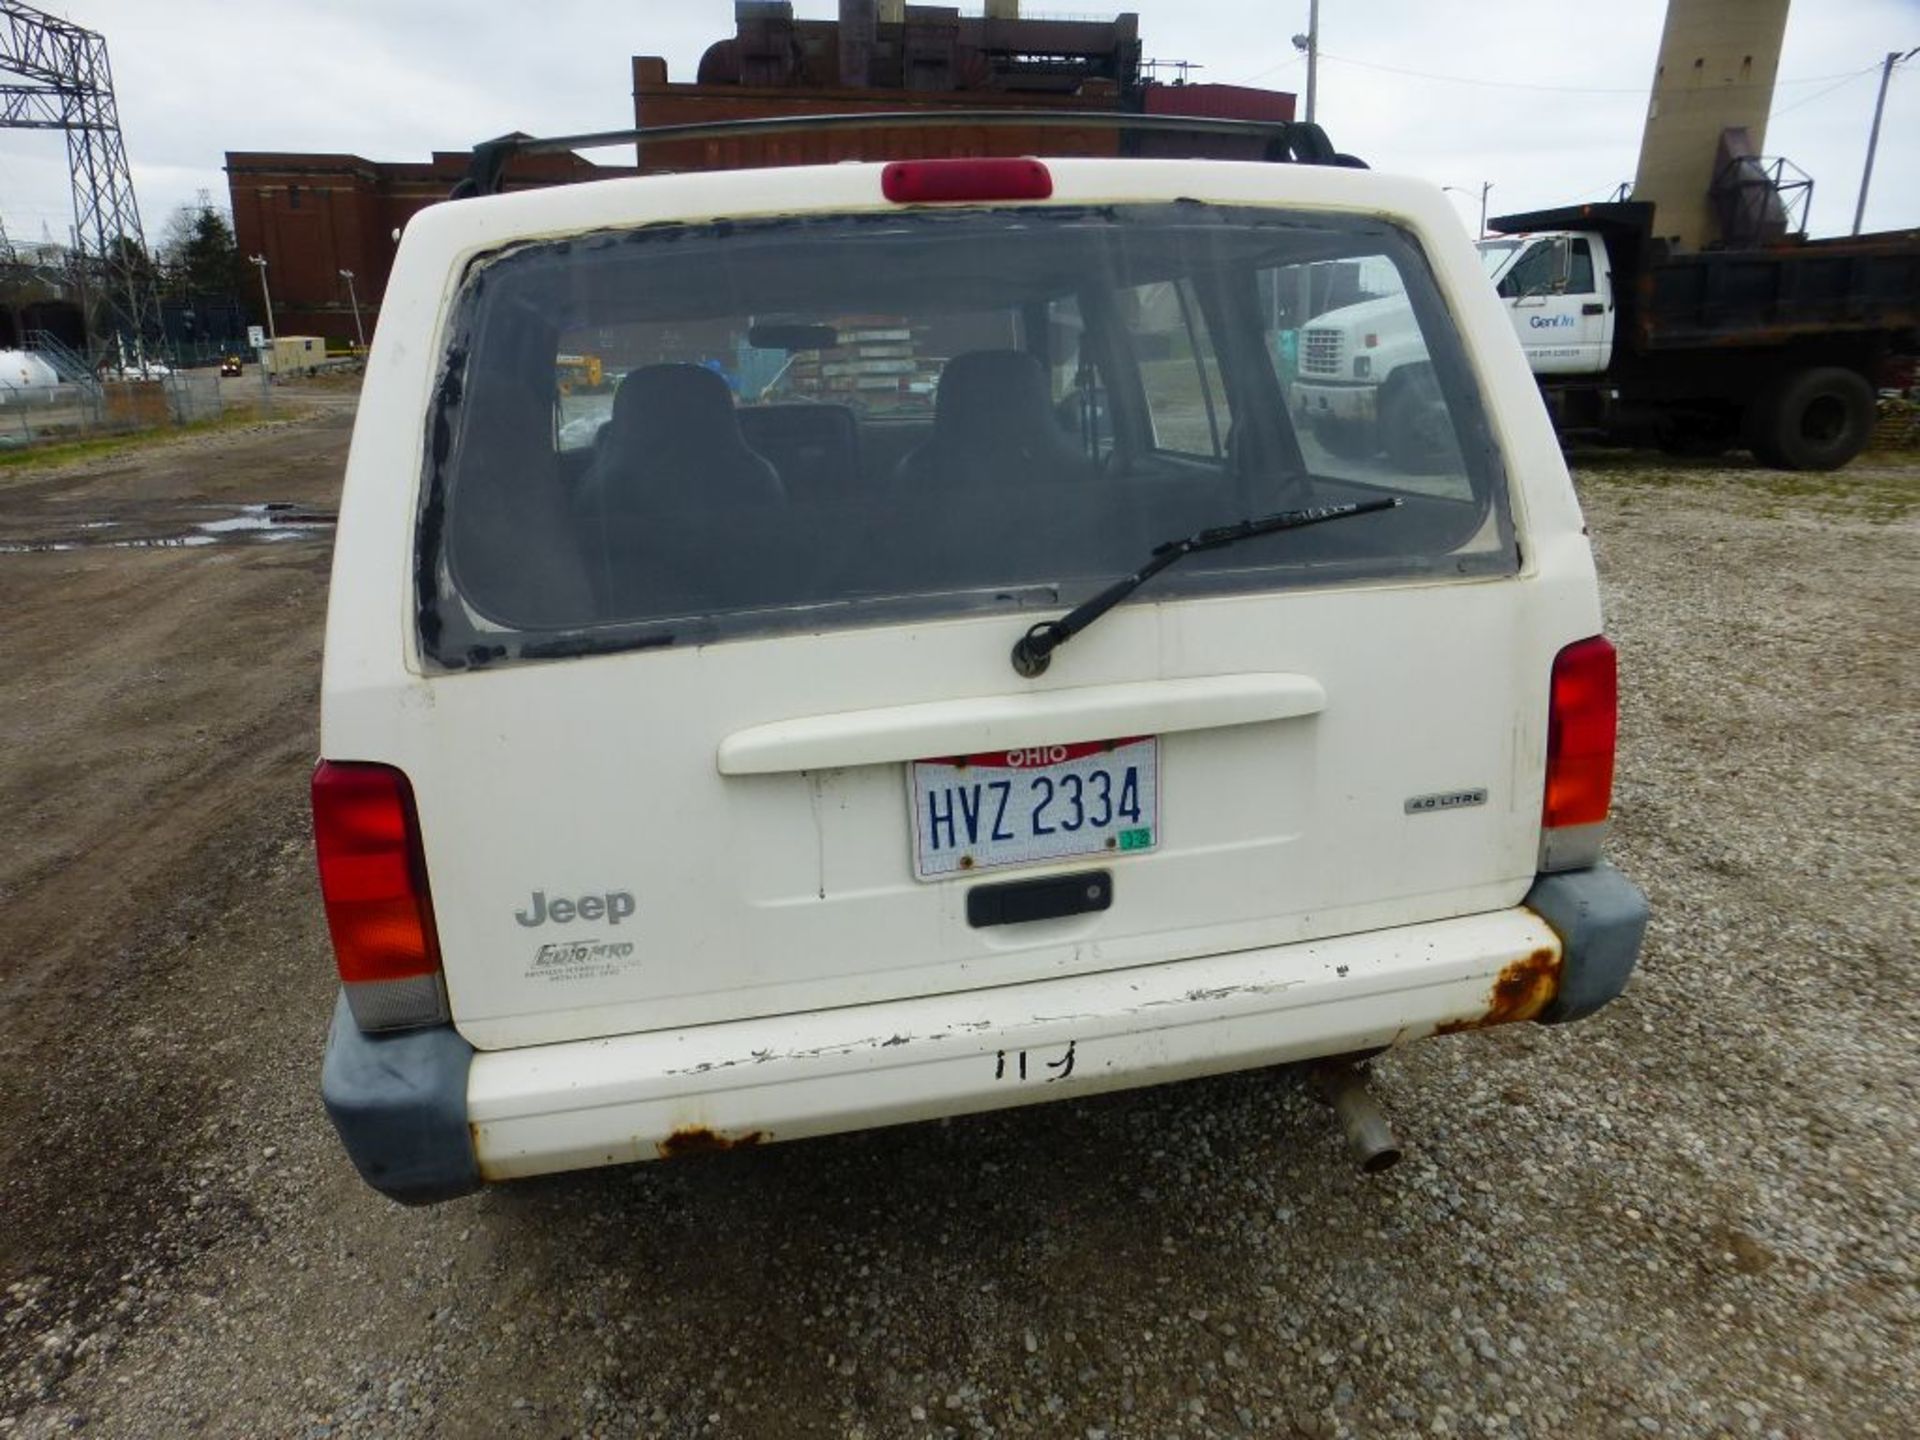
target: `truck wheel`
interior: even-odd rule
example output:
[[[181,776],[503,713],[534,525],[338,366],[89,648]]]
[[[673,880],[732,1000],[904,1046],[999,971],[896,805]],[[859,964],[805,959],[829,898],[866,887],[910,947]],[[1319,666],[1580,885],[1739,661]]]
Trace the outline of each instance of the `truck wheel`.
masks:
[[[1433,373],[1423,369],[1397,377],[1381,400],[1381,427],[1386,453],[1395,466],[1408,474],[1429,474],[1443,471],[1457,463],[1458,455],[1447,410]]]
[[[1746,437],[1757,458],[1770,467],[1793,470],[1833,470],[1845,465],[1866,447],[1875,419],[1875,394],[1866,377],[1843,367],[1817,367],[1794,373],[1763,392],[1749,418]]]
[[[1312,437],[1324,449],[1337,458],[1352,460],[1370,459],[1379,447],[1374,426],[1362,422],[1327,419],[1314,419],[1311,424]]]

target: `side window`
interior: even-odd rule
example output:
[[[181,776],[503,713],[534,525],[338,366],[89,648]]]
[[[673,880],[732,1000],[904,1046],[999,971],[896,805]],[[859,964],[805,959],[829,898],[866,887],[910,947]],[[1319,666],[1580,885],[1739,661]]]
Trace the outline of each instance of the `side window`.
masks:
[[[1310,474],[1356,486],[1470,502],[1474,488],[1458,442],[1454,417],[1436,374],[1436,362],[1400,271],[1387,255],[1366,255],[1262,272],[1257,277],[1266,347],[1284,394],[1295,437]],[[1310,317],[1296,329],[1295,316]]]
[[[1138,362],[1156,449],[1215,460],[1225,455],[1230,422],[1220,363],[1189,281],[1151,283],[1118,292],[1119,308]]]
[[[614,382],[597,348],[595,334],[573,333],[563,336],[554,363],[555,448],[562,453],[591,448],[611,413]]]
[[[1567,294],[1590,294],[1595,292],[1595,276],[1593,259],[1589,241],[1583,238],[1573,240],[1570,271]]]
[[[1504,299],[1548,293],[1590,294],[1595,291],[1595,272],[1590,242],[1583,238],[1576,238],[1571,242],[1567,282],[1563,291],[1555,291],[1556,262],[1554,241],[1539,241],[1529,248],[1507,273],[1498,286],[1498,292]]]
[[[1499,283],[1498,292],[1502,298],[1517,298],[1532,294],[1545,293],[1551,285],[1554,272],[1553,245],[1547,241],[1540,241],[1533,244],[1512,267]],[[1591,277],[1591,258],[1589,254],[1588,271]]]

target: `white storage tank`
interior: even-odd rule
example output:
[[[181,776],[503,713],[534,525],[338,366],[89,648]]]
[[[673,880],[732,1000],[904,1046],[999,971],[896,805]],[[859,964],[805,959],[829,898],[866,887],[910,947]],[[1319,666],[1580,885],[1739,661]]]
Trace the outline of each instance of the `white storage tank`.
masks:
[[[0,350],[0,390],[17,391],[38,391],[60,384],[58,373],[45,358],[31,350]]]

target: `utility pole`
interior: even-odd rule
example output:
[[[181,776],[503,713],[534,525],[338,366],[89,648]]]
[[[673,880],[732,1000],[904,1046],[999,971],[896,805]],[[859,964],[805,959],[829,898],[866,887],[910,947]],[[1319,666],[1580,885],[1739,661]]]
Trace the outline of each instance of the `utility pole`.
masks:
[[[357,304],[357,298],[354,286],[354,272],[347,269],[340,269],[338,274],[346,280],[355,323],[357,344],[360,350],[365,351],[365,339]]]
[[[250,262],[256,265],[259,269],[265,307],[265,317],[270,342],[277,343],[277,332],[274,321],[267,273],[268,262],[265,256],[256,254],[249,257]]]
[[[1318,26],[1319,0],[1309,0],[1309,29],[1304,35],[1297,34],[1292,37],[1292,42],[1296,50],[1304,52],[1307,60],[1307,71],[1305,117],[1306,123],[1314,123],[1316,119],[1317,79],[1317,62],[1319,50],[1319,30]]]
[[[1880,130],[1885,101],[1892,72],[1896,65],[1920,53],[1920,45],[1902,55],[1898,52],[1889,52],[1884,60],[1857,204],[1851,233],[1857,236],[1861,231]]]
[[[0,129],[60,130],[65,136],[74,218],[75,250],[81,266],[94,270],[94,302],[100,304],[123,370],[129,351],[145,373],[149,352],[164,348],[165,339],[157,288],[149,263],[114,93],[105,37],[18,0],[0,0]]]

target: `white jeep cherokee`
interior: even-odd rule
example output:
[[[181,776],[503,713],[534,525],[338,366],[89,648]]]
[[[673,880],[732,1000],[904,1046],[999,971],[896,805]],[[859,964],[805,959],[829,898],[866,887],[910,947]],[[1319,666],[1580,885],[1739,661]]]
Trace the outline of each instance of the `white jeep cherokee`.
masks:
[[[402,1201],[439,1200],[497,1180],[1064,1098],[1312,1057],[1356,1057],[1446,1030],[1586,1016],[1622,990],[1645,928],[1641,893],[1599,859],[1614,763],[1615,685],[1588,541],[1564,463],[1514,334],[1451,207],[1433,186],[1342,167],[1215,160],[918,160],[628,179],[458,200],[412,219],[388,285],[348,464],[328,620],[315,820],[323,892],[343,986],[323,1069],[327,1108],[366,1181]],[[1445,410],[1417,467],[1331,455],[1293,425],[1283,364],[1312,266],[1392,267]]]

